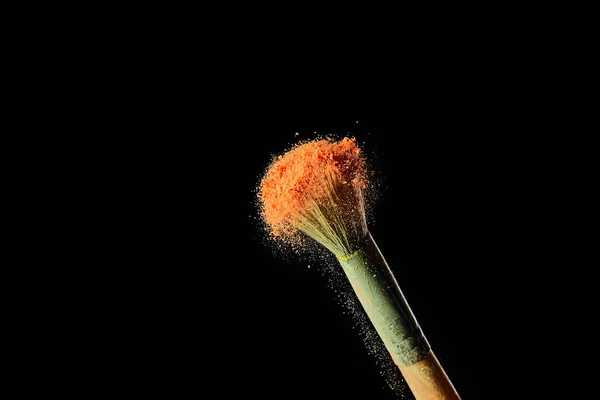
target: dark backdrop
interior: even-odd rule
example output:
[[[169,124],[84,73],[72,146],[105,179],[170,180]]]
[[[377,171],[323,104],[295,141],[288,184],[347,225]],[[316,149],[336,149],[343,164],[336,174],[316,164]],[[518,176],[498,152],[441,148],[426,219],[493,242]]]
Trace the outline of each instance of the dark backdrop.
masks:
[[[381,196],[375,204],[371,230],[442,365],[464,399],[550,398],[538,395],[541,387],[553,391],[559,368],[580,371],[570,355],[587,352],[573,337],[571,310],[561,310],[563,279],[576,277],[575,291],[588,275],[576,273],[573,255],[556,237],[575,235],[574,229],[560,229],[561,218],[571,221],[580,201],[568,187],[593,187],[593,183],[572,183],[584,167],[565,173],[586,145],[582,140],[569,149],[562,144],[579,129],[561,104],[575,102],[574,94],[563,95],[559,89],[582,86],[575,73],[556,66],[572,60],[555,49],[562,38],[543,38],[549,30],[532,28],[533,35],[524,39],[510,21],[491,28],[493,35],[480,34],[483,28],[466,26],[463,39],[452,35],[455,29],[429,30],[433,24],[376,23],[384,29],[368,38],[369,28],[340,19],[336,9],[335,24],[281,19],[281,26],[295,33],[295,41],[240,12],[244,25],[229,20],[216,28],[197,19],[189,25],[174,17],[173,26],[137,16],[131,20],[148,22],[153,29],[132,29],[135,39],[126,41],[118,32],[104,54],[86,41],[93,57],[83,62],[78,49],[68,52],[79,60],[64,71],[76,90],[64,91],[62,77],[49,79],[58,85],[49,102],[60,110],[47,119],[32,111],[28,118],[41,121],[40,140],[23,136],[41,147],[50,142],[61,151],[42,150],[65,170],[56,173],[42,165],[36,172],[49,174],[51,190],[40,190],[34,199],[55,199],[66,211],[51,206],[47,212],[59,222],[45,227],[75,265],[60,277],[64,256],[45,257],[40,267],[68,287],[61,307],[49,307],[52,323],[35,330],[45,335],[61,322],[56,316],[64,309],[71,330],[55,329],[77,356],[68,364],[92,382],[84,385],[85,391],[139,395],[143,392],[165,398],[288,398],[393,399],[376,358],[369,353],[353,318],[341,305],[322,264],[297,258],[283,259],[265,244],[257,226],[254,189],[271,156],[314,134],[353,135],[364,147],[381,179]],[[55,233],[56,227],[70,231],[68,240]],[[61,362],[63,346],[50,341]],[[543,328],[533,335],[524,328],[533,325]],[[309,31],[318,34],[316,40],[304,41]],[[483,13],[477,21],[484,27],[489,21]],[[558,369],[538,372],[542,363]],[[63,372],[67,385],[78,380]],[[75,224],[64,223],[66,213],[73,216]],[[53,97],[66,95],[68,107]],[[531,353],[546,355],[543,363]],[[580,376],[572,381],[585,388]],[[67,191],[56,185],[63,178]],[[443,14],[451,25],[461,24]],[[47,284],[53,295],[61,290]],[[335,35],[322,35],[327,26]],[[540,286],[549,293],[537,295]]]
[[[251,112],[215,118],[217,123],[203,126],[201,121],[189,131],[153,145],[151,171],[145,169],[144,176],[151,176],[151,198],[132,205],[132,210],[144,210],[140,250],[144,261],[129,278],[136,282],[135,333],[141,324],[145,333],[131,339],[136,348],[149,339],[150,353],[143,351],[142,363],[160,377],[150,383],[172,390],[196,391],[215,390],[219,398],[254,396],[264,398],[312,397],[390,399],[397,397],[386,379],[392,373],[383,360],[369,352],[369,344],[352,314],[347,312],[332,284],[327,262],[309,261],[299,257],[283,257],[267,244],[258,223],[254,189],[271,158],[299,140],[326,134],[357,137],[378,176],[380,196],[373,205],[373,222],[370,229],[394,273],[431,346],[463,399],[489,398],[511,390],[503,370],[515,332],[515,310],[519,307],[506,293],[523,289],[518,277],[528,260],[517,255],[527,245],[529,220],[522,218],[527,189],[520,174],[522,147],[518,137],[509,137],[492,117],[485,134],[480,131],[481,120],[450,112],[428,113],[407,109],[383,116],[349,112],[320,116],[291,111],[273,114]]]
[[[215,398],[309,398],[392,399],[397,396],[385,380],[392,372],[368,349],[378,343],[366,341],[356,318],[343,307],[332,285],[330,264],[296,257],[283,257],[267,244],[257,218],[255,188],[270,159],[299,140],[325,135],[357,137],[378,177],[379,197],[373,204],[373,219],[370,228],[434,351],[463,399],[508,398],[514,389],[507,366],[517,359],[527,339],[517,315],[536,315],[517,296],[532,287],[530,276],[540,269],[532,249],[537,245],[535,232],[544,228],[539,199],[531,195],[546,177],[536,162],[544,142],[529,134],[529,126],[509,104],[483,97],[430,98],[427,91],[415,90],[383,108],[364,107],[366,96],[358,104],[346,97],[347,108],[321,97],[318,106],[304,100],[292,102],[293,92],[271,91],[267,100],[260,96],[260,81],[249,92],[238,86],[231,97],[221,92],[208,102],[184,98],[139,111],[145,126],[113,149],[126,166],[115,170],[119,178],[111,182],[112,206],[103,210],[109,222],[114,208],[120,217],[109,243],[111,248],[126,249],[127,257],[113,257],[120,278],[112,283],[116,323],[115,340],[128,351],[119,354],[119,366],[127,371],[142,371],[134,382],[154,392],[218,393]]]

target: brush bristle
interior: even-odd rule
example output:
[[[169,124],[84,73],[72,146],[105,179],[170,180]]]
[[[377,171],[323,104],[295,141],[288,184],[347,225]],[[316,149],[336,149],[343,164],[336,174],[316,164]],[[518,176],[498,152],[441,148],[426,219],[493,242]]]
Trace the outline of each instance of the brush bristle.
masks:
[[[363,192],[366,182],[365,164],[353,139],[345,138],[341,141],[323,140],[311,141],[298,145],[272,162],[261,181],[259,193],[262,215],[273,236],[277,239],[285,241],[294,241],[299,230],[318,242],[338,256],[350,254],[355,251],[367,231]]]

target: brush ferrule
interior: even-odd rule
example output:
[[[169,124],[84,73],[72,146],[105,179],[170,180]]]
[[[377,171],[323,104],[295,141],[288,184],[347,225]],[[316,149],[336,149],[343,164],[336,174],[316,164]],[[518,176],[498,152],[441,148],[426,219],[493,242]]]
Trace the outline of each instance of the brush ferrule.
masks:
[[[397,365],[402,366],[412,365],[425,357],[430,350],[430,346],[423,334],[389,267],[369,232],[359,250],[347,256],[337,257],[359,300],[390,354]]]

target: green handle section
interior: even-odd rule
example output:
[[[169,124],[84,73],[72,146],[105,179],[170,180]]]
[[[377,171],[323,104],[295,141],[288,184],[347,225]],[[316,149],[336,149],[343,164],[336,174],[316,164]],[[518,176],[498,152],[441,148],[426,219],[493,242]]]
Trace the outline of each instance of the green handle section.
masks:
[[[411,365],[423,359],[430,350],[430,346],[423,334],[398,285],[388,265],[376,244],[370,233],[367,233],[366,239],[360,249],[350,255],[337,257],[359,300],[394,361],[399,366],[406,366]]]

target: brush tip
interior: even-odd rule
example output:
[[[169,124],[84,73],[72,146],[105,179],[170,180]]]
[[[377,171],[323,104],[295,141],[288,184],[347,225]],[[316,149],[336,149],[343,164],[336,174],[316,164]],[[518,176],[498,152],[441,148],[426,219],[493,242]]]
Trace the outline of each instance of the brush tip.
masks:
[[[261,215],[272,236],[287,241],[297,238],[298,231],[302,231],[322,243],[322,235],[348,235],[348,224],[360,224],[363,205],[361,191],[367,183],[365,162],[355,138],[345,137],[337,141],[330,138],[310,140],[298,143],[285,153],[274,158],[267,168],[260,182],[258,193]],[[359,215],[358,222],[355,215]]]

